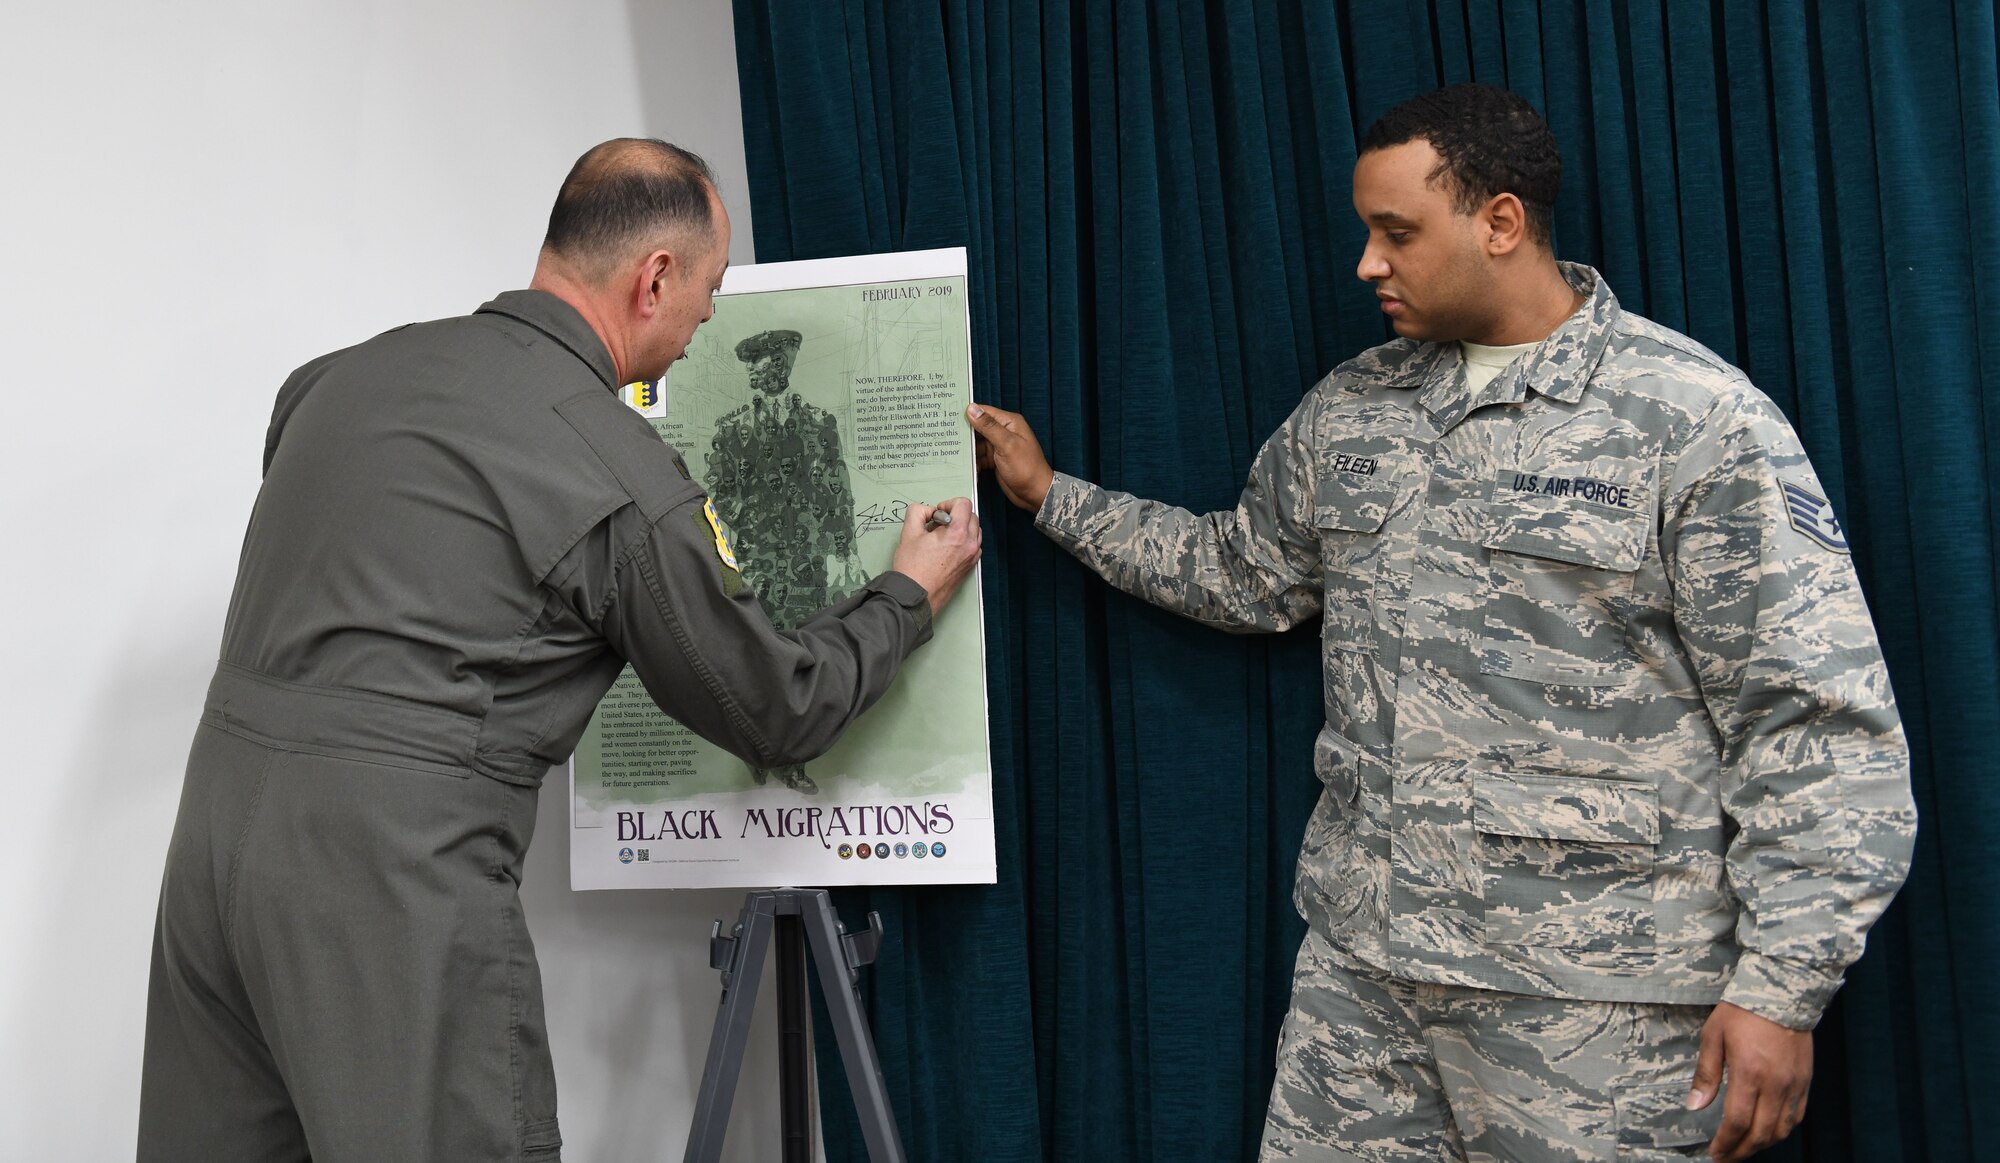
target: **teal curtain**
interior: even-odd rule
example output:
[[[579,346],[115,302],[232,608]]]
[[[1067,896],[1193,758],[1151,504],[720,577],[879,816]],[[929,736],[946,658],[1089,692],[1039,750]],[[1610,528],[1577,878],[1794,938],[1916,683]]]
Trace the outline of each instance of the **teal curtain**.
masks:
[[[970,249],[977,397],[1026,414],[1061,469],[1200,510],[1232,504],[1255,450],[1320,374],[1386,334],[1367,289],[1352,276],[1361,238],[1348,198],[1357,134],[1396,101],[1436,85],[1475,78],[1516,89],[1544,110],[1566,152],[1558,250],[1601,269],[1628,307],[1689,333],[1744,367],[1795,421],[1851,532],[1912,741],[1921,826],[1916,871],[1820,1029],[1816,1086],[1806,1126],[1772,1158],[1889,1161],[2000,1158],[2000,1131],[1972,1103],[2000,1093],[2000,1002],[1983,977],[2000,959],[2000,637],[1996,629],[2000,408],[1986,403],[1987,370],[2000,374],[2000,98],[1993,3],[1515,0],[1194,3],[1157,0],[734,0],[757,255],[761,262],[965,244]],[[1293,859],[1316,788],[1308,759],[1321,699],[1313,633],[1244,640],[1187,625],[1095,584],[990,492],[984,578],[1001,870],[997,887],[841,893],[850,921],[880,909],[891,938],[866,987],[891,1097],[912,1159],[1210,1160],[1253,1158],[1299,924],[1288,903]],[[866,1158],[832,1058],[821,1069],[829,1159]]]

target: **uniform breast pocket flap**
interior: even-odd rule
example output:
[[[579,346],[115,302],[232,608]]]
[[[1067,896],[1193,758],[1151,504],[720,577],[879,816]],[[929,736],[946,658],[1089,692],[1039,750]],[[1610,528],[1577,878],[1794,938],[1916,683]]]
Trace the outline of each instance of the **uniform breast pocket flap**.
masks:
[[[1558,506],[1539,496],[1513,498],[1498,494],[1480,513],[1479,539],[1490,553],[1485,598],[1471,614],[1480,671],[1544,685],[1609,686],[1623,682],[1634,664],[1625,625],[1636,573],[1645,561],[1650,531],[1650,505],[1630,511],[1605,511],[1594,506]]]
[[[1321,482],[1315,494],[1314,524],[1323,531],[1368,534],[1378,533],[1386,522],[1394,502],[1394,489],[1384,486],[1357,488],[1337,482]]]
[[[1633,572],[1646,560],[1646,537],[1652,525],[1652,487],[1649,474],[1631,466],[1608,466],[1592,461],[1577,472],[1566,470],[1504,470],[1495,476],[1484,507],[1482,541],[1489,549],[1614,572]]]
[[[1546,505],[1499,497],[1487,504],[1481,539],[1487,549],[1616,573],[1636,571],[1644,561],[1648,540],[1651,508],[1628,512],[1612,512],[1578,508],[1561,509]]]

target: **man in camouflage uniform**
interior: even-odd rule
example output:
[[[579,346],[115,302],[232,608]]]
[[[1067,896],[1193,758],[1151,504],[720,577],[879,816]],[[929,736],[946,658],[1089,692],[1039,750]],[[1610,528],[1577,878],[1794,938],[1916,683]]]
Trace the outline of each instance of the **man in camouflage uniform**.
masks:
[[[736,535],[744,574],[779,628],[794,629],[836,599],[828,561],[850,562],[855,547],[852,494],[834,415],[787,390],[803,336],[794,330],[767,330],[743,339],[735,348],[736,357],[746,365],[754,395],[751,402],[725,415],[717,424],[707,465],[707,481],[721,517]],[[776,769],[750,768],[758,785],[777,775],[784,786],[811,795],[819,789],[801,764]]]
[[[1555,261],[1548,234],[1561,163],[1545,124],[1519,97],[1470,84],[1408,101],[1370,129],[1355,171],[1354,202],[1370,233],[1359,267],[1401,337],[1333,370],[1262,449],[1236,510],[1200,516],[1052,473],[1021,417],[975,405],[972,421],[1002,487],[1056,541],[1121,589],[1224,630],[1279,631],[1321,614],[1327,719],[1314,760],[1324,787],[1301,850],[1295,901],[1307,920],[1265,1133],[1265,1159],[1737,1159],[1788,1134],[1804,1110],[1814,1025],[1906,871],[1915,829],[1905,747],[1880,653],[1840,529],[1793,431],[1741,373],[1689,339],[1624,311],[1595,270]]]

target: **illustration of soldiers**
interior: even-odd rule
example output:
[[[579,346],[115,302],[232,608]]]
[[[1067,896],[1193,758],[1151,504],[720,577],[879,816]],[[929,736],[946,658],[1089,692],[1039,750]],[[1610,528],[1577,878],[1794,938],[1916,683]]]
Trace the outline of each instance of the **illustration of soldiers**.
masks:
[[[751,402],[725,415],[717,424],[708,461],[708,484],[722,518],[735,534],[744,572],[776,626],[792,629],[842,596],[835,582],[856,573],[854,509],[851,485],[841,449],[837,417],[790,391],[790,378],[803,337],[796,330],[766,330],[740,341],[734,353],[746,365],[753,393]],[[776,773],[787,788],[813,795],[819,790],[800,764],[780,769],[751,769],[759,785]]]

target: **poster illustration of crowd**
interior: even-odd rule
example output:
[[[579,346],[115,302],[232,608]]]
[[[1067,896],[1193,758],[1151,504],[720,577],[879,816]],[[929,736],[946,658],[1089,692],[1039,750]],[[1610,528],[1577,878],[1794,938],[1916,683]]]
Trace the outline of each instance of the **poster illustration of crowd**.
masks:
[[[789,629],[889,567],[906,504],[973,495],[975,453],[962,410],[971,399],[965,250],[953,249],[741,267],[728,271],[714,313],[665,380],[626,388],[626,397],[681,454],[710,495],[743,574],[776,625]],[[886,694],[828,754],[800,766],[759,769],[698,738],[657,710],[629,667],[602,701],[571,762],[571,875],[574,889],[993,882],[995,878],[982,616],[975,572]]]

